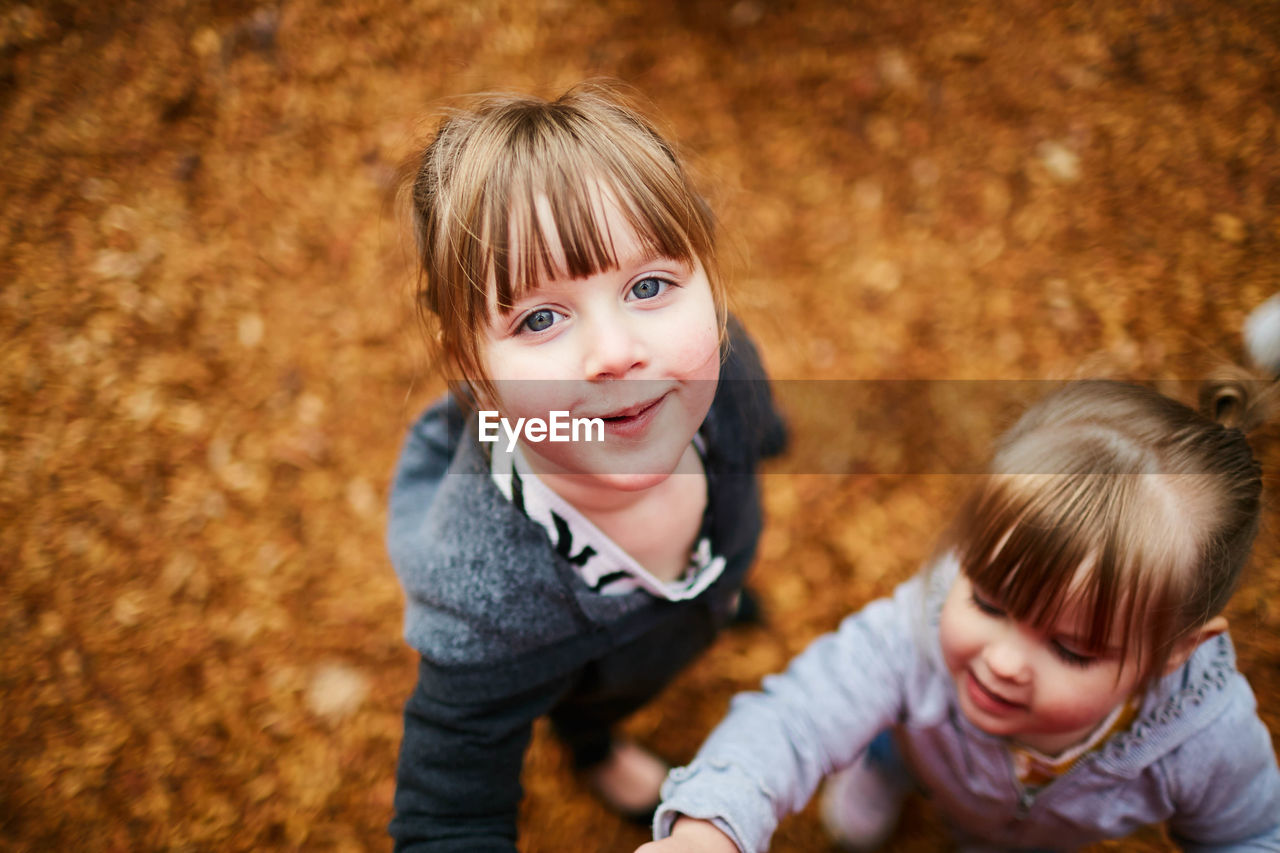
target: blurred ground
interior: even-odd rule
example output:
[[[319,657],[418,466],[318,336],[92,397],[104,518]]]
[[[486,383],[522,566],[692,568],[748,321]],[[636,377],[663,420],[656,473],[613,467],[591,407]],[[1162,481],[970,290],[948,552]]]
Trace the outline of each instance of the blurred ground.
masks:
[[[385,850],[402,701],[414,682],[414,657],[400,639],[401,598],[381,543],[386,483],[404,426],[435,391],[413,321],[402,233],[388,201],[397,165],[449,95],[494,88],[554,93],[586,75],[618,76],[647,95],[696,163],[727,234],[736,309],[758,338],[773,375],[785,379],[1030,379],[1100,372],[1148,378],[1194,377],[1216,358],[1237,360],[1244,313],[1280,287],[1280,8],[1267,0],[1098,3],[711,2],[420,2],[142,3],[44,3],[0,8],[0,622],[0,761],[0,849]],[[764,480],[770,521],[755,579],[769,612],[769,626],[729,636],[630,727],[673,761],[687,760],[735,692],[755,685],[842,616],[914,571],[964,483],[950,474],[882,474],[841,476],[774,473]],[[645,839],[587,797],[542,729],[527,761],[522,849],[626,851]],[[1279,569],[1274,508],[1249,580],[1231,608],[1237,644],[1273,732],[1280,732]],[[887,442],[939,449],[983,447],[999,425],[996,413],[964,409],[916,419],[881,412]],[[915,804],[894,849],[925,852],[942,844],[926,806]],[[826,850],[811,810],[783,824],[774,851]],[[790,412],[798,433],[821,420],[819,403]],[[1152,831],[1118,848],[1167,849]],[[1280,458],[1265,453],[1271,482]]]

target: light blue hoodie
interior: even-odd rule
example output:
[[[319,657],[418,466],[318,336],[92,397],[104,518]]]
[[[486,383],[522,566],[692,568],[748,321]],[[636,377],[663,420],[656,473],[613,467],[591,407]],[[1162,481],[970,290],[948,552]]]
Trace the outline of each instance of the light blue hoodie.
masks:
[[[781,674],[765,678],[761,692],[740,694],[689,766],[673,770],[663,788],[664,800],[655,817],[655,838],[667,837],[677,815],[716,820],[743,851],[765,851],[780,818],[803,808],[825,776],[852,764],[879,732],[892,727],[913,776],[966,848],[1069,850],[1165,821],[1174,840],[1187,850],[1280,851],[1280,775],[1270,734],[1256,713],[1256,702],[1246,679],[1236,670],[1233,646],[1225,634],[1204,642],[1181,668],[1157,682],[1145,695],[1136,722],[1078,760],[1068,772],[1032,796],[1017,782],[1005,741],[976,729],[957,707],[954,684],[943,662],[937,631],[940,608],[956,571],[955,559],[945,557],[939,566],[901,585],[892,597],[878,600],[845,619],[837,631],[819,638]]]

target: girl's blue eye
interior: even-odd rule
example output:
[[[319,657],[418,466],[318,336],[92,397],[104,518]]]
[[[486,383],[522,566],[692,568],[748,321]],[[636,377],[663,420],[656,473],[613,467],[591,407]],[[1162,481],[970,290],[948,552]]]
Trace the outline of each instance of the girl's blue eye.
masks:
[[[638,299],[651,299],[661,294],[669,285],[669,283],[661,279],[649,277],[636,282],[631,289],[631,294]]]
[[[555,321],[556,312],[546,308],[533,311],[525,318],[521,324],[521,329],[533,332],[538,332],[543,331],[553,325]]]

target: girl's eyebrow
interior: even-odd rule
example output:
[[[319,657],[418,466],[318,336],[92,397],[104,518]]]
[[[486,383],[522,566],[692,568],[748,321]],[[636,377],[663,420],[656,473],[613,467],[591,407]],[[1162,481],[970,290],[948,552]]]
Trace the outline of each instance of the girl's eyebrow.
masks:
[[[657,263],[667,262],[684,266],[688,266],[688,262],[670,257],[659,251],[642,249],[626,257],[617,259],[617,270],[625,271]]]

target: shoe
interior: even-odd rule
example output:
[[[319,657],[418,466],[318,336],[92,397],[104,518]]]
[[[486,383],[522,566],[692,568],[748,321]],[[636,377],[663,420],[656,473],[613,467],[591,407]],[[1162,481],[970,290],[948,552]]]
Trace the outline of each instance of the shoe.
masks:
[[[765,621],[763,612],[757,597],[750,589],[744,587],[739,591],[732,615],[728,624],[733,627],[751,627],[763,625]]]
[[[661,801],[660,787],[670,769],[667,763],[631,740],[616,740],[609,756],[602,762],[584,771],[587,784],[599,799],[611,810],[629,822],[645,828],[651,827],[656,810]]]
[[[633,825],[646,830],[652,830],[655,816],[661,801],[660,798],[645,809],[630,811],[610,808],[624,820]]]
[[[857,763],[829,777],[825,782],[821,797],[820,814],[825,829],[841,850],[851,853],[863,853],[881,848],[895,831],[902,808],[905,792],[897,781],[885,775],[879,766],[864,755]]]

